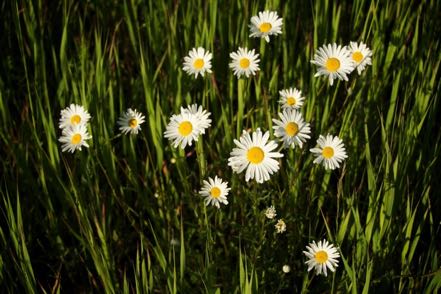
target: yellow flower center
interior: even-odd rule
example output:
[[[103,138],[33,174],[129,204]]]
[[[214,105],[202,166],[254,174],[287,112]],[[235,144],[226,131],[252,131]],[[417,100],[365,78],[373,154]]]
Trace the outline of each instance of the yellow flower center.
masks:
[[[249,149],[247,153],[247,158],[251,163],[256,164],[260,163],[263,161],[264,157],[264,151],[259,147],[253,147]]]
[[[193,128],[192,123],[188,121],[185,121],[181,122],[178,128],[178,131],[181,136],[187,136],[192,132]]]
[[[242,58],[239,63],[239,64],[241,68],[246,69],[250,66],[250,62],[248,58]]]
[[[286,125],[285,130],[286,134],[291,137],[296,135],[298,132],[299,131],[298,126],[299,125],[294,122],[290,122]]]
[[[221,190],[217,187],[213,187],[210,191],[211,197],[215,198],[219,198],[221,194]]]
[[[78,125],[81,121],[81,117],[78,115],[76,114],[72,116],[71,119],[71,123],[74,125]]]
[[[296,104],[296,99],[293,97],[288,97],[286,102],[287,102],[288,105],[292,106]]]
[[[199,58],[195,60],[193,64],[194,68],[198,70],[202,69],[204,65],[205,64],[203,59]]]
[[[334,151],[332,147],[324,147],[322,151],[322,156],[327,159],[331,158],[332,156],[333,158],[334,152]]]
[[[319,251],[315,254],[315,258],[316,262],[321,264],[325,263],[328,259],[328,253],[322,250],[320,251]]]
[[[363,59],[363,54],[359,51],[357,51],[352,54],[352,58],[355,62],[360,63]]]
[[[73,135],[71,139],[71,143],[76,145],[76,144],[80,143],[80,142],[82,138],[83,137],[79,134],[74,134],[76,135]]]
[[[332,57],[327,59],[325,67],[330,72],[336,72],[340,67],[340,61],[336,58],[335,58]]]
[[[132,128],[136,128],[138,124],[138,123],[137,119],[133,118],[129,120],[129,126]]]
[[[262,23],[259,28],[259,29],[261,33],[265,33],[271,30],[272,26],[270,23],[266,22],[264,23]]]

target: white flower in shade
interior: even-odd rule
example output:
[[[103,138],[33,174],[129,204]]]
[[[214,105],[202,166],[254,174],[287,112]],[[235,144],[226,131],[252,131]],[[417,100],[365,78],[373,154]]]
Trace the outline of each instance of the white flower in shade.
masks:
[[[307,251],[302,252],[310,259],[304,263],[308,265],[308,272],[315,267],[316,275],[324,274],[324,276],[327,276],[327,269],[332,270],[330,271],[335,272],[335,270],[338,265],[338,259],[340,255],[334,245],[330,244],[325,240],[317,242],[319,243],[317,245],[314,241],[307,246],[306,245]]]
[[[284,148],[295,148],[295,144],[302,148],[304,142],[308,139],[310,139],[310,123],[305,123],[301,114],[301,113],[294,109],[285,109],[282,113],[278,113],[281,120],[273,119],[275,126],[273,126],[274,131],[274,135],[279,138],[283,142]]]
[[[199,74],[203,77],[206,72],[211,74],[211,64],[212,54],[208,51],[201,47],[190,49],[188,56],[184,57],[184,63],[183,70],[187,72],[190,75],[194,74],[196,79]]]
[[[266,209],[265,212],[265,216],[269,219],[274,219],[277,214],[276,215],[276,211],[273,205],[272,205]]]
[[[227,205],[228,203],[227,198],[228,192],[229,194],[230,189],[227,182],[223,182],[222,179],[215,176],[214,180],[209,176],[208,181],[204,180],[203,185],[199,194],[205,198],[205,206],[212,205],[220,209],[220,203]]]
[[[168,140],[173,140],[173,145],[175,148],[179,146],[183,149],[187,146],[191,146],[193,141],[197,141],[201,131],[200,125],[198,120],[196,116],[188,112],[185,112],[178,115],[172,115],[168,124],[164,133],[164,137],[170,139]]]
[[[319,66],[318,72],[315,75],[315,77],[323,75],[328,76],[330,85],[332,86],[334,79],[338,79],[348,81],[347,74],[351,73],[355,67],[354,63],[352,61],[350,53],[346,46],[337,45],[334,43],[332,44],[324,45],[318,49],[314,56],[314,59],[310,62]]]
[[[181,113],[183,113],[187,112],[195,116],[199,123],[201,131],[201,134],[205,134],[205,129],[206,129],[211,126],[211,124],[212,120],[209,118],[211,114],[212,113],[208,112],[201,107],[203,106],[198,106],[197,104],[193,104],[185,108],[181,107]]]
[[[290,89],[286,89],[279,91],[280,96],[281,94],[281,99],[279,100],[279,104],[280,102],[282,108],[289,108],[296,109],[300,108],[303,104],[304,97],[301,96],[301,91],[296,89],[297,88],[288,88]]]
[[[291,269],[289,265],[283,265],[282,270],[284,273],[289,273]]]
[[[270,40],[269,35],[277,35],[282,33],[281,28],[283,23],[283,19],[278,17],[277,12],[273,11],[265,11],[260,13],[259,11],[258,16],[253,16],[251,19],[251,24],[249,24],[250,30],[251,32],[250,37],[257,37],[264,38],[268,43]]]
[[[142,115],[142,113],[136,111],[129,108],[126,112],[122,114],[122,115],[118,120],[117,124],[120,126],[119,129],[122,133],[126,134],[130,133],[133,134],[137,134],[140,129],[141,129],[140,125],[145,121],[145,116]]]
[[[63,129],[62,136],[58,139],[62,143],[62,150],[63,152],[67,151],[73,153],[77,150],[81,151],[83,146],[85,147],[89,147],[86,141],[91,138],[87,130],[86,125],[82,124],[81,125],[77,125]]]
[[[269,137],[269,132],[267,131],[264,135],[258,127],[257,130],[252,133],[252,139],[250,134],[244,131],[239,140],[233,140],[237,147],[233,149],[228,160],[228,165],[231,166],[234,172],[240,173],[246,169],[245,180],[255,179],[259,184],[270,179],[270,175],[278,171],[279,169],[279,162],[273,158],[277,158],[284,157],[280,152],[271,152],[278,147],[274,141],[268,141]]]
[[[275,226],[276,230],[276,232],[280,234],[285,232],[286,230],[286,225],[283,219],[279,219]]]
[[[89,113],[85,110],[83,106],[78,105],[74,104],[71,104],[70,106],[62,110],[61,111],[61,117],[59,123],[59,128],[63,129],[68,127],[72,127],[78,125],[86,124],[88,122],[91,117]]]
[[[335,170],[333,169],[339,168],[340,164],[347,156],[344,145],[341,139],[336,136],[334,137],[328,134],[326,137],[320,135],[317,141],[320,147],[309,149],[317,157],[314,161],[314,163],[319,164],[322,162],[326,169]]]
[[[249,51],[247,48],[243,48],[239,47],[238,51],[230,53],[230,58],[231,56],[232,61],[228,66],[233,69],[234,74],[239,78],[244,74],[247,78],[251,75],[255,75],[256,72],[259,71],[259,64],[260,60],[258,58],[260,54],[255,54],[255,50],[253,49]]]
[[[359,43],[361,44],[357,44],[357,42],[350,42],[349,50],[350,52],[351,58],[356,67],[358,74],[360,75],[367,65],[371,65],[371,61],[372,51],[362,42]]]

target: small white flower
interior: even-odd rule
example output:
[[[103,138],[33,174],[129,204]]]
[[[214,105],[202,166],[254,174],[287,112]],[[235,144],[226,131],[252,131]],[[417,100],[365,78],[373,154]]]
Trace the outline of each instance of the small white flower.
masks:
[[[227,182],[223,182],[222,179],[215,176],[214,180],[209,176],[208,181],[204,180],[203,185],[199,194],[205,198],[205,206],[212,205],[220,209],[220,202],[226,205],[228,204],[227,197],[225,197],[229,194],[230,189]]]
[[[273,205],[272,205],[266,209],[265,212],[265,216],[269,219],[274,219],[277,214],[276,215],[276,211]]]
[[[277,35],[282,33],[281,28],[283,23],[283,19],[278,17],[277,12],[273,11],[265,11],[260,13],[259,11],[258,16],[253,16],[251,19],[251,24],[249,24],[250,30],[251,32],[250,37],[257,37],[264,38],[268,43],[270,40],[269,35]]]
[[[282,270],[284,273],[289,273],[291,269],[289,265],[283,265]]]
[[[344,145],[341,139],[336,136],[334,137],[328,134],[326,137],[320,135],[317,141],[320,147],[311,149],[310,150],[317,158],[313,162],[319,165],[323,161],[324,168],[333,170],[339,168],[340,164],[347,156]]]
[[[273,141],[268,141],[269,137],[269,132],[267,131],[264,135],[258,127],[257,130],[252,133],[252,139],[248,132],[244,131],[239,140],[234,139],[234,142],[237,147],[233,149],[228,160],[228,165],[232,167],[234,173],[240,173],[246,169],[245,179],[247,182],[251,179],[255,179],[259,184],[270,179],[270,175],[278,171],[279,169],[279,162],[273,158],[283,157],[282,153],[272,151],[277,148],[277,144]]]
[[[61,111],[61,117],[59,123],[59,128],[63,129],[68,127],[72,127],[78,125],[86,124],[89,121],[91,117],[89,113],[85,110],[83,106],[74,104],[71,104],[70,106],[62,110]]]
[[[92,137],[88,133],[86,126],[83,124],[79,124],[72,127],[67,127],[62,131],[62,135],[59,139],[60,142],[63,143],[62,148],[62,152],[67,151],[73,153],[77,150],[81,151],[83,146],[85,147],[89,147],[86,141]]]
[[[122,133],[126,134],[130,133],[133,134],[137,134],[139,130],[141,130],[140,124],[141,125],[145,120],[145,116],[142,115],[142,113],[136,111],[129,108],[126,112],[122,114],[122,115],[118,120],[117,124],[120,126],[119,129]]]
[[[300,108],[303,105],[304,97],[301,96],[301,91],[295,88],[290,88],[288,89],[284,89],[278,92],[281,96],[281,98],[279,101],[280,104],[283,109],[287,108],[296,109]]]
[[[284,148],[295,148],[295,144],[302,148],[303,144],[306,140],[310,138],[310,123],[305,123],[301,114],[301,113],[294,109],[285,109],[282,113],[278,113],[281,120],[273,119],[275,126],[273,126],[274,131],[274,135],[279,138],[283,142]]]
[[[351,73],[355,67],[354,63],[353,63],[349,52],[346,46],[336,45],[336,43],[324,45],[318,49],[314,55],[314,59],[310,62],[319,66],[318,72],[315,75],[315,77],[323,75],[328,76],[330,85],[332,86],[334,79],[338,79],[348,81],[347,75]]]
[[[239,78],[244,74],[247,78],[251,75],[255,75],[256,72],[259,71],[259,64],[260,60],[258,58],[260,54],[255,54],[255,50],[253,49],[249,51],[247,48],[243,48],[239,47],[238,51],[230,53],[230,58],[231,56],[232,61],[228,66],[233,69],[234,74]]]
[[[310,259],[304,263],[308,265],[308,271],[315,268],[317,275],[324,274],[324,276],[327,276],[327,268],[333,272],[335,272],[335,270],[338,265],[338,260],[337,260],[340,256],[337,250],[334,245],[330,244],[325,240],[317,242],[319,243],[317,245],[314,241],[307,246],[306,245],[307,251],[302,252]]]
[[[283,219],[279,219],[275,226],[276,230],[276,232],[280,234],[285,232],[286,230],[286,225]]]
[[[361,44],[357,44],[357,42],[350,42],[350,47],[349,49],[352,60],[354,63],[357,69],[358,74],[360,75],[367,65],[371,65],[371,61],[372,51],[362,42],[359,43]]]
[[[208,117],[210,117],[211,113],[206,110],[203,109],[202,106],[198,106],[197,104],[193,104],[185,108],[181,107],[181,113],[183,113],[187,112],[195,116],[199,123],[201,131],[201,134],[205,134],[205,129],[206,129],[211,126],[211,124],[212,120]]]
[[[205,51],[205,49],[201,47],[196,48],[198,49],[194,48],[188,52],[188,56],[184,57],[184,63],[183,70],[187,72],[190,75],[194,74],[196,79],[199,74],[203,77],[206,72],[211,74],[211,63],[212,55],[209,51]]]
[[[168,124],[164,133],[164,137],[169,139],[173,141],[173,145],[175,148],[179,146],[183,149],[187,146],[191,146],[193,141],[197,141],[198,137],[201,133],[201,129],[197,117],[189,112],[185,112],[178,115],[172,115]]]

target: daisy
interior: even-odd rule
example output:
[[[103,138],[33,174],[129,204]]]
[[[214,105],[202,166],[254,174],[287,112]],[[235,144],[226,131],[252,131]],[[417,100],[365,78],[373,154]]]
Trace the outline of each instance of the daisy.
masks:
[[[311,149],[309,150],[317,157],[314,161],[314,163],[319,164],[323,161],[323,164],[327,170],[328,169],[334,170],[335,168],[339,168],[340,164],[347,156],[344,145],[341,139],[336,136],[334,137],[328,134],[326,137],[320,135],[317,141],[320,147]]]
[[[72,153],[77,150],[81,151],[82,146],[89,147],[86,141],[91,138],[87,130],[86,125],[82,124],[81,125],[77,125],[63,129],[62,135],[59,139],[60,142],[63,143],[62,148],[62,152],[68,151]]]
[[[194,48],[189,51],[188,56],[184,57],[184,63],[183,70],[187,72],[190,75],[194,74],[196,79],[199,74],[203,77],[206,72],[211,74],[211,63],[212,55],[209,51],[205,51],[205,49],[201,47],[196,48],[198,49]]]
[[[276,211],[273,205],[272,205],[265,210],[265,215],[268,219],[272,219],[277,215],[276,212]]]
[[[338,260],[337,260],[340,256],[335,247],[327,241],[323,240],[318,242],[318,245],[314,241],[307,246],[306,247],[308,251],[303,251],[303,253],[310,259],[304,263],[308,265],[308,272],[314,267],[317,275],[324,274],[324,276],[327,276],[327,268],[333,272],[335,272],[335,269],[338,265]]]
[[[142,115],[142,113],[136,111],[129,108],[118,120],[117,124],[120,126],[119,129],[121,133],[128,134],[129,132],[132,134],[137,134],[139,130],[141,130],[140,124],[141,125],[145,120],[145,116]]]
[[[68,127],[72,127],[77,125],[86,124],[89,120],[91,117],[89,113],[85,110],[83,106],[78,105],[74,104],[71,104],[70,106],[62,110],[61,111],[61,117],[59,123],[59,128],[63,129]]]
[[[278,147],[274,141],[268,141],[269,137],[269,132],[267,131],[264,135],[258,127],[257,130],[252,133],[252,137],[245,130],[239,140],[233,140],[237,147],[233,149],[228,160],[228,165],[232,167],[233,172],[240,173],[246,169],[245,179],[247,182],[251,179],[255,179],[259,184],[270,179],[270,175],[278,171],[279,169],[279,162],[273,158],[277,158],[284,157],[280,152],[271,152]]]
[[[209,176],[208,181],[204,180],[203,185],[199,194],[205,198],[205,205],[207,206],[210,204],[220,209],[220,203],[227,205],[228,203],[227,198],[228,192],[229,194],[230,189],[227,182],[223,182],[222,179],[215,176],[214,180]]]
[[[303,104],[304,97],[301,96],[301,91],[296,89],[297,88],[291,88],[287,89],[284,89],[278,92],[281,96],[281,100],[280,98],[279,103],[280,103],[282,108],[291,108],[296,109],[300,108]]]
[[[286,230],[286,225],[284,221],[282,220],[284,219],[279,219],[275,226],[276,230],[276,232],[280,234],[285,232]]]
[[[181,107],[181,113],[187,112],[195,116],[199,123],[201,130],[201,134],[205,134],[205,129],[206,129],[211,126],[211,124],[212,120],[210,119],[209,118],[211,114],[212,113],[208,112],[201,107],[203,106],[198,106],[197,104],[193,104],[185,108]]]
[[[354,63],[353,63],[349,52],[346,46],[337,45],[334,43],[332,44],[324,45],[315,52],[314,59],[310,62],[319,66],[319,70],[315,75],[315,77],[323,75],[328,76],[330,85],[332,86],[334,79],[339,78],[337,79],[348,81],[347,74],[351,73],[355,67]]]
[[[277,125],[273,126],[274,131],[274,135],[279,138],[283,142],[284,148],[295,148],[295,145],[298,145],[301,149],[306,139],[310,139],[310,123],[305,123],[301,114],[301,113],[294,109],[285,109],[283,113],[279,113],[280,120],[275,119],[271,120]]]
[[[266,11],[262,12],[259,12],[258,16],[253,16],[251,19],[251,24],[249,24],[250,30],[251,32],[250,37],[257,37],[264,38],[268,43],[270,40],[269,35],[277,35],[282,33],[281,30],[283,19],[278,17],[277,12],[273,11]]]
[[[350,52],[351,58],[353,62],[354,63],[358,73],[360,75],[367,65],[371,65],[371,60],[372,52],[362,41],[358,46],[357,42],[350,42],[349,50]]]
[[[258,58],[260,54],[255,54],[255,50],[253,49],[249,51],[247,48],[243,48],[239,47],[238,51],[230,53],[230,57],[232,58],[232,62],[228,66],[233,69],[234,74],[239,78],[244,74],[247,78],[251,75],[255,75],[256,72],[260,70],[259,65],[260,60]]]
[[[188,112],[185,112],[178,115],[172,115],[168,124],[164,133],[164,137],[170,139],[168,140],[173,140],[173,145],[175,148],[179,146],[183,149],[187,146],[191,146],[193,141],[197,141],[198,137],[201,132],[199,122],[196,116]]]

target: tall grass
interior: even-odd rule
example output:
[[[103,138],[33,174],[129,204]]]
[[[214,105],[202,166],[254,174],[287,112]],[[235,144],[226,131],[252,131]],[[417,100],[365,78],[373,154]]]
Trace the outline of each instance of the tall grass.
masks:
[[[440,133],[440,39],[439,1],[308,1],[85,1],[16,0],[1,3],[0,112],[1,170],[0,283],[4,292],[16,292],[199,293],[352,292],[433,293],[441,288],[440,249]],[[243,175],[233,174],[226,161],[242,129],[272,130],[272,118],[277,118],[279,90],[294,86],[302,90],[306,99],[302,112],[312,128],[312,138],[303,149],[286,150],[278,173],[266,183],[245,182]],[[331,88],[324,79],[314,77],[315,67],[309,64],[317,47],[332,42],[347,44],[351,41],[364,41],[373,51],[372,65],[360,76],[352,72],[349,82],[338,82]],[[175,149],[162,137],[170,115],[189,103],[198,103],[211,112],[212,126],[194,147]],[[90,148],[74,154],[61,153],[58,124],[60,110],[72,103],[82,104],[92,115]],[[302,252],[309,242],[325,238],[340,247],[341,259],[336,273],[325,278],[306,271]],[[310,150],[319,134],[337,134],[345,143],[349,157],[341,168],[331,172],[313,164]],[[249,18],[264,9],[275,10],[283,17],[283,33],[267,42],[249,37]],[[229,54],[241,45],[259,52],[261,72],[251,79],[237,79],[228,68]],[[197,193],[204,178],[217,175],[230,182],[229,204],[220,210],[205,206]],[[183,56],[199,45],[213,52],[213,74],[195,80],[182,71]],[[130,106],[144,113],[147,119],[139,136],[121,136],[116,126],[117,117]],[[287,224],[287,233],[275,234],[274,221],[267,220],[261,211],[272,204]],[[286,263],[292,268],[290,274],[281,272]]]

